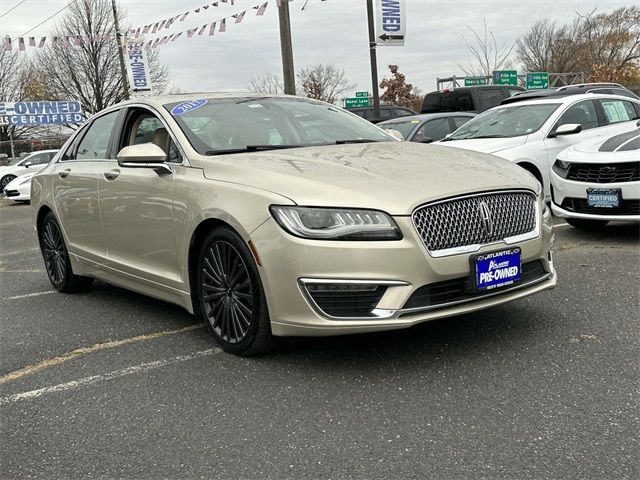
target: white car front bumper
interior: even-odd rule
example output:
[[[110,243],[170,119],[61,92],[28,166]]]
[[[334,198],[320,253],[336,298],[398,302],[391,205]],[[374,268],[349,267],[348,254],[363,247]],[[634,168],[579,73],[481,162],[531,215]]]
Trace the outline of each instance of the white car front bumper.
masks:
[[[19,177],[17,179],[11,182],[5,187],[4,192],[5,198],[18,202],[26,202],[30,201],[31,184],[30,180],[25,183],[22,183],[23,179]]]

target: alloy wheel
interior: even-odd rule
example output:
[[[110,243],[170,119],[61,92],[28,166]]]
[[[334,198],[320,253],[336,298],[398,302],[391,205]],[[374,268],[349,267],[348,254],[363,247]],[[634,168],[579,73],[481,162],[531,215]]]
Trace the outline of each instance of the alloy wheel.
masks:
[[[2,192],[7,185],[17,177],[12,175],[8,175],[4,177],[3,177],[1,181],[0,182],[0,192]]]
[[[42,249],[46,268],[49,276],[55,284],[61,284],[64,280],[67,268],[67,254],[62,235],[56,222],[49,220],[44,225],[42,240]]]
[[[253,288],[247,267],[239,252],[229,242],[222,240],[216,240],[209,245],[202,262],[201,273],[201,296],[206,316],[217,336],[225,342],[236,344],[242,341],[247,335],[251,326],[254,311]]]

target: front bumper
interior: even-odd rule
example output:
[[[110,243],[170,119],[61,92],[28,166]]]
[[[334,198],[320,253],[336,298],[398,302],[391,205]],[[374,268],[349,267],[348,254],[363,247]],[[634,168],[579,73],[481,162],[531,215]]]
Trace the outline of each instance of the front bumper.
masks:
[[[605,208],[600,214],[589,212],[577,212],[563,206],[568,199],[578,199],[586,202],[587,195],[586,192],[587,188],[617,188],[621,189],[623,202],[636,202],[640,201],[640,182],[598,183],[579,182],[565,179],[556,174],[552,168],[551,179],[552,200],[551,205],[554,215],[563,218],[570,218],[596,220],[621,221],[627,221],[636,222],[640,221],[640,215],[636,214],[621,214],[615,210],[607,211]]]
[[[259,269],[267,300],[273,334],[279,336],[324,336],[371,332],[406,328],[422,322],[466,313],[494,306],[554,287],[557,279],[550,253],[553,235],[551,217],[550,213],[543,218],[538,237],[513,245],[500,242],[485,246],[476,252],[438,258],[430,257],[414,228],[410,217],[394,217],[405,238],[399,241],[354,242],[307,240],[288,235],[272,220],[268,220],[250,235],[255,246],[262,264]],[[534,282],[524,282],[517,286],[503,289],[476,298],[431,307],[409,308],[405,307],[412,294],[426,285],[470,276],[470,256],[509,248],[516,246],[521,248],[523,265],[528,262],[539,261],[545,273]],[[375,316],[358,318],[333,318],[319,310],[305,290],[304,281],[327,280],[338,282],[364,282],[385,283],[386,288],[375,308]]]

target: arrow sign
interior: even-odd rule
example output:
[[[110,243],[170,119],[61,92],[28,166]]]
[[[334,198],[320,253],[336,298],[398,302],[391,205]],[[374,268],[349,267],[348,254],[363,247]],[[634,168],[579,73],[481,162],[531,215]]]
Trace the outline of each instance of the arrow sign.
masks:
[[[406,35],[405,0],[374,0],[376,15],[376,44],[382,46],[403,46]]]

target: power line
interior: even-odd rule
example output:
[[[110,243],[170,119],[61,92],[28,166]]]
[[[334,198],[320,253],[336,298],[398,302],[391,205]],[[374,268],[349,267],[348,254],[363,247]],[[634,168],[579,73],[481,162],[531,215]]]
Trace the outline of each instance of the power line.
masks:
[[[0,18],[2,18],[8,14],[19,6],[27,0],[21,0],[20,2],[0,16]]]
[[[76,2],[78,1],[76,0],[72,0],[66,5],[62,8],[38,24],[22,34],[18,37],[22,37],[34,30],[45,23]]]

